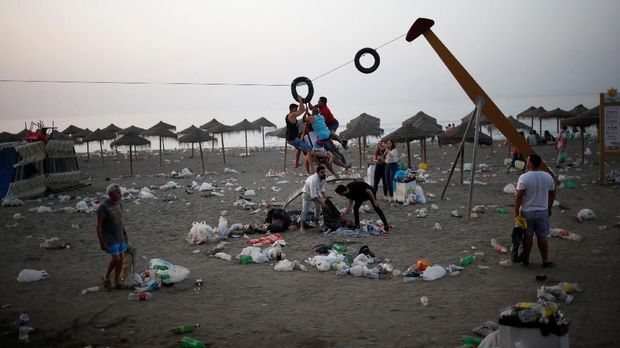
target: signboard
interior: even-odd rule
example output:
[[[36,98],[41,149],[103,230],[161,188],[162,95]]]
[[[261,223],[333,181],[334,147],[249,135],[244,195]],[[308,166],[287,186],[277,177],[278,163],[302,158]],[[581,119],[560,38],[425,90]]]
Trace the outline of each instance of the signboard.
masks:
[[[605,131],[604,137],[605,141],[605,150],[620,150],[620,106],[609,106],[605,108],[605,115],[604,117],[605,123],[604,127]]]
[[[601,93],[600,96],[599,115],[600,119],[599,128],[599,180],[605,180],[605,165],[606,157],[610,155],[620,155],[620,97],[615,88],[611,88],[607,93]]]

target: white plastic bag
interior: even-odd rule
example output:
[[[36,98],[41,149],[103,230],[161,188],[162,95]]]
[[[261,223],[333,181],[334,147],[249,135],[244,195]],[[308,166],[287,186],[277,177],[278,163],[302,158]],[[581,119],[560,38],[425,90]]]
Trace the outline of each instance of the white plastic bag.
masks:
[[[201,192],[206,191],[211,191],[215,190],[215,187],[210,184],[206,182],[205,182],[201,184],[198,190]]]
[[[509,194],[515,194],[516,190],[516,187],[511,183],[508,184],[504,186],[506,187],[503,188],[503,192]]]
[[[578,221],[581,222],[588,220],[594,220],[596,217],[594,213],[591,209],[582,209],[578,212],[577,217]]]
[[[219,252],[214,255],[214,256],[218,258],[223,259],[227,261],[230,261],[232,258],[232,256],[226,253],[222,252]]]
[[[220,238],[224,238],[224,239],[228,237],[228,227],[227,225],[228,223],[226,218],[222,216],[220,216],[218,226],[218,233]]]
[[[441,278],[446,275],[446,271],[442,266],[436,265],[428,267],[427,267],[422,274],[423,279],[429,281],[435,280]]]
[[[155,197],[148,188],[144,187],[143,187],[138,195],[139,199],[151,199],[155,198]]]
[[[211,228],[206,224],[203,220],[202,222],[193,222],[192,227],[189,232],[187,236],[186,241],[191,245],[206,243],[208,239],[207,231]]]
[[[41,270],[23,269],[19,274],[17,278],[18,283],[19,282],[32,282],[41,280],[45,279],[50,276],[49,275],[45,270]]]
[[[285,259],[280,261],[274,266],[274,270],[277,271],[284,272],[293,271],[293,265],[289,260]]]

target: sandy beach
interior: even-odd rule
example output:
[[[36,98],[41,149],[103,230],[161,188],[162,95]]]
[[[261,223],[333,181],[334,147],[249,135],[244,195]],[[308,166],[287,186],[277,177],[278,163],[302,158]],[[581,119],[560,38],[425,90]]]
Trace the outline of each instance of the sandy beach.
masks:
[[[306,174],[290,165],[284,177],[265,177],[269,169],[282,170],[283,153],[278,149],[252,152],[249,157],[240,157],[241,149],[230,150],[223,164],[221,154],[205,151],[208,173],[197,183],[208,182],[223,190],[223,197],[186,194],[185,190],[195,179],[158,176],[187,168],[199,173],[200,158],[190,158],[190,150],[169,150],[161,167],[157,156],[140,155],[134,163],[134,175],[129,177],[129,162],[124,158],[107,157],[103,166],[99,157],[93,155],[89,162],[79,159],[84,183],[89,186],[60,193],[74,197],[67,203],[49,195],[25,202],[24,206],[0,208],[2,261],[0,289],[0,346],[17,347],[17,321],[20,308],[29,313],[34,330],[27,347],[178,347],[181,336],[171,335],[168,329],[187,323],[201,324],[190,336],[216,347],[457,347],[462,335],[471,335],[474,327],[488,320],[496,320],[501,309],[517,302],[536,300],[536,288],[564,281],[577,282],[583,289],[563,310],[570,320],[570,339],[573,347],[609,347],[617,345],[614,335],[620,315],[620,262],[614,249],[620,245],[618,187],[597,185],[598,166],[579,166],[560,171],[578,186],[574,189],[558,188],[557,198],[567,210],[554,209],[550,225],[582,235],[582,241],[549,238],[551,257],[557,267],[543,270],[537,247],[533,248],[529,269],[518,264],[503,268],[497,263],[510,257],[496,253],[489,242],[492,237],[509,248],[514,196],[502,192],[504,185],[518,181],[516,172],[506,173],[503,163],[509,152],[496,142],[495,148],[479,147],[478,160],[491,168],[476,177],[487,185],[475,185],[474,205],[492,206],[475,220],[451,217],[450,212],[456,209],[465,214],[469,186],[458,184],[460,173],[455,173],[445,201],[438,200],[458,147],[428,144],[429,182],[419,184],[435,197],[422,207],[380,202],[389,222],[397,226],[386,236],[331,238],[316,230],[284,233],[287,259],[301,261],[316,255],[312,249],[315,244],[340,242],[346,246],[351,260],[362,245],[368,245],[381,263],[387,261],[402,271],[422,257],[438,265],[458,264],[460,257],[484,252],[459,274],[432,281],[403,282],[403,277],[384,274],[377,280],[349,275],[337,276],[334,271],[322,272],[308,265],[308,271],[275,272],[273,262],[245,265],[208,256],[214,244],[190,245],[184,240],[196,220],[215,226],[223,210],[229,223],[261,223],[266,215],[232,206],[240,193],[224,181],[258,191],[253,201],[282,201],[304,181]],[[109,257],[98,248],[94,213],[39,213],[30,210],[43,205],[56,209],[75,206],[80,197],[99,198],[111,181],[129,189],[163,185],[172,179],[182,187],[167,191],[153,190],[157,200],[124,201],[124,220],[131,244],[137,249],[136,272],[147,270],[150,258],[161,257],[192,271],[186,280],[153,292],[153,297],[145,302],[127,301],[128,290],[100,291],[81,295],[82,289],[98,285]],[[27,269],[47,270],[50,278],[29,284],[15,281],[20,270]],[[57,237],[72,246],[68,249],[50,250],[38,247],[43,238]],[[223,251],[235,257],[247,243],[245,238],[231,238]],[[582,208],[593,209],[597,219],[580,223],[574,218]],[[537,146],[536,150],[547,162],[555,158],[554,146]],[[342,208],[346,202],[334,193],[335,183],[329,183],[328,192]],[[571,157],[578,158],[579,144],[577,140],[568,143]],[[429,207],[428,218],[416,218],[415,208]],[[350,148],[349,159],[357,166],[357,148]],[[205,281],[201,291],[193,291],[196,278]],[[507,207],[509,214],[496,213],[494,206]],[[163,199],[166,194],[175,194],[179,199],[169,202]],[[465,162],[471,162],[471,145],[467,145]],[[301,210],[299,198],[288,209]],[[239,174],[224,174],[224,167],[237,170]],[[373,210],[361,218],[378,219]],[[421,305],[420,296],[428,296],[428,306]],[[548,276],[544,282],[535,280],[540,273]],[[444,226],[440,232],[432,229],[436,222]],[[618,168],[617,158],[611,158],[611,168]],[[419,154],[419,145],[412,144],[412,153]],[[17,212],[26,218],[14,221]],[[432,203],[439,205],[439,210],[429,209]],[[596,144],[589,144],[596,157]],[[399,145],[401,155],[407,152]],[[278,193],[271,186],[282,188]]]

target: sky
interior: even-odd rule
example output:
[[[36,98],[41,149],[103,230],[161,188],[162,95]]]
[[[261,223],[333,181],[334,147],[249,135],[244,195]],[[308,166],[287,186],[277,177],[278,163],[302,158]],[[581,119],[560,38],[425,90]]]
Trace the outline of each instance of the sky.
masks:
[[[284,86],[241,86],[78,84],[0,82],[0,130],[15,132],[38,119],[63,129],[72,124],[93,129],[113,123],[121,127],[136,125],[147,129],[162,119],[182,129],[192,124],[199,126],[213,118],[230,125],[245,119],[253,120],[263,116],[282,127],[291,99],[290,82],[299,75],[314,79],[315,98],[324,96],[343,129],[346,122],[364,112],[381,118],[384,129],[396,128],[403,120],[422,110],[442,123],[455,122],[472,110],[474,106],[423,37],[408,43],[403,36],[418,16],[435,20],[433,31],[508,117],[532,106],[569,109],[580,103],[590,108],[598,104],[598,94],[620,83],[620,0],[577,1],[558,0],[379,1],[353,0],[174,1],[4,0],[0,2],[0,80],[37,80],[118,81],[275,84]],[[350,63],[322,77],[315,78],[351,60],[360,48],[381,46],[395,38],[399,39],[379,49],[380,66],[373,74],[362,74]],[[370,58],[363,57],[362,64],[370,65]]]

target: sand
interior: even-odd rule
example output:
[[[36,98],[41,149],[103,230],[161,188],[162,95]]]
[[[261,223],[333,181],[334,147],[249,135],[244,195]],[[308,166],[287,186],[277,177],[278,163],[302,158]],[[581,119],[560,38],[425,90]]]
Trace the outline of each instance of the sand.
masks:
[[[320,243],[343,242],[354,257],[361,245],[368,245],[381,261],[387,258],[395,268],[403,270],[421,257],[440,265],[457,264],[460,257],[479,251],[486,253],[458,275],[429,282],[404,283],[403,278],[383,274],[379,280],[335,275],[335,271],[321,272],[311,266],[308,272],[274,272],[273,263],[244,265],[207,256],[212,245],[189,246],[184,240],[194,220],[216,225],[221,211],[226,210],[229,223],[260,223],[266,216],[231,206],[239,193],[221,185],[225,179],[236,178],[238,184],[259,191],[254,200],[284,200],[305,177],[300,169],[289,171],[284,178],[265,178],[268,169],[282,169],[282,154],[279,150],[253,151],[250,157],[234,156],[242,150],[231,150],[224,165],[219,154],[207,152],[207,168],[220,174],[207,175],[205,181],[218,184],[226,190],[224,198],[185,194],[184,188],[165,192],[176,194],[179,199],[171,203],[163,201],[164,192],[154,192],[160,199],[124,203],[124,217],[131,244],[137,249],[136,271],[146,270],[150,258],[161,257],[192,270],[187,280],[153,292],[153,298],[145,302],[127,301],[128,290],[102,291],[81,295],[81,289],[102,284],[99,280],[109,257],[98,249],[94,214],[40,214],[28,210],[44,204],[56,209],[77,204],[76,199],[64,204],[47,196],[27,201],[24,207],[0,208],[2,261],[0,289],[1,297],[0,324],[2,346],[17,346],[17,320],[20,307],[29,312],[33,331],[30,346],[82,347],[87,346],[136,347],[176,347],[181,336],[170,335],[166,330],[185,323],[200,323],[200,328],[190,335],[212,346],[350,347],[355,346],[400,347],[458,347],[462,335],[470,335],[472,328],[488,320],[496,320],[501,309],[517,302],[535,300],[537,287],[562,281],[577,282],[585,290],[563,309],[571,321],[570,338],[574,347],[617,346],[614,336],[620,315],[618,258],[619,230],[613,226],[619,221],[618,187],[595,185],[599,166],[569,168],[560,174],[573,176],[578,189],[558,189],[558,200],[570,210],[554,209],[550,224],[582,235],[582,242],[550,238],[551,257],[557,267],[543,270],[538,250],[534,246],[529,269],[517,264],[505,269],[497,264],[509,256],[496,254],[489,242],[492,237],[509,247],[514,196],[502,193],[502,188],[519,177],[514,173],[506,174],[502,165],[508,149],[496,145],[494,155],[489,147],[479,148],[479,161],[491,165],[491,170],[478,178],[488,185],[475,187],[474,204],[506,206],[510,213],[504,216],[490,209],[475,221],[450,217],[452,209],[465,210],[468,186],[457,184],[459,173],[447,193],[448,200],[438,200],[457,147],[440,147],[432,143],[428,149],[431,183],[422,184],[425,191],[437,195],[426,206],[436,203],[440,210],[430,210],[428,218],[415,218],[415,207],[380,202],[389,221],[397,226],[388,236],[356,238],[329,238],[315,230],[285,233],[287,259],[303,260],[314,255],[312,246]],[[122,177],[130,171],[126,159],[109,157],[103,167],[98,156],[89,161],[79,160],[84,180],[89,186],[61,193],[83,197],[99,197],[109,183],[106,177],[128,188],[165,184],[170,178],[154,176],[187,167],[198,172],[200,159],[190,159],[188,151],[171,151],[160,168],[158,158],[142,155],[134,164],[135,176]],[[23,268],[46,269],[50,278],[32,283],[18,283],[15,278]],[[57,237],[71,245],[71,249],[49,250],[38,247],[42,237]],[[581,208],[591,208],[598,218],[580,224],[573,219]],[[246,245],[245,239],[231,239],[224,251],[234,256]],[[554,156],[553,146],[541,146],[536,149],[548,160]],[[198,277],[206,282],[200,292],[194,292],[194,282]],[[279,180],[288,180],[277,193],[269,189]],[[572,142],[568,151],[577,158],[578,143]],[[193,179],[172,179],[180,185],[189,185]],[[236,169],[241,174],[222,174],[225,167]],[[357,150],[353,148],[348,153],[357,166]],[[25,216],[12,227],[15,212]],[[544,283],[534,279],[539,273],[548,276]],[[428,296],[429,306],[421,305],[420,296]],[[442,232],[431,229],[437,221],[443,226]],[[300,199],[292,204],[291,209],[301,209]],[[471,147],[467,147],[466,162],[471,161]],[[362,214],[362,218],[379,218],[373,213]],[[346,202],[338,196],[336,203],[341,207]],[[418,145],[412,145],[412,152],[419,153]],[[333,194],[334,183],[327,188]]]

